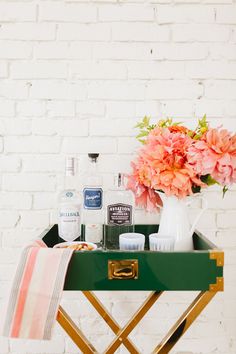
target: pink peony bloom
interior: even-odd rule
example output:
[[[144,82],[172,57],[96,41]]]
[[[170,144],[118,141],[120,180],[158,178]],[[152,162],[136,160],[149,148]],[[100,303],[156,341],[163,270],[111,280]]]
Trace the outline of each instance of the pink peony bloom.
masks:
[[[187,155],[189,164],[192,166],[197,173],[203,175],[210,174],[212,178],[222,185],[229,185],[236,182],[236,133],[234,135],[225,129],[217,130],[219,129],[209,129],[200,141],[197,141],[190,147]]]
[[[145,208],[146,210],[151,212],[159,208],[157,207],[162,205],[162,203],[161,199],[159,196],[153,189],[149,188],[144,184],[144,180],[141,173],[141,175],[140,176],[139,172],[134,163],[132,163],[133,167],[133,175],[128,176],[127,189],[129,189],[134,192],[135,197],[136,205],[138,205]]]

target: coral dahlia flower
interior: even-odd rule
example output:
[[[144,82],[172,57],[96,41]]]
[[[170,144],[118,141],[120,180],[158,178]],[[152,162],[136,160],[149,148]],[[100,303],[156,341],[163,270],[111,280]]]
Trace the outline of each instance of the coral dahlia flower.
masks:
[[[140,151],[138,158],[132,165],[133,171],[132,176],[129,178],[133,187],[136,180],[136,189],[135,193],[136,197],[136,203],[140,204],[138,189],[140,192],[143,188],[147,193],[147,188],[152,191],[161,190],[169,196],[174,195],[180,198],[186,197],[188,195],[192,194],[192,186],[206,186],[201,181],[199,176],[195,169],[188,163],[187,156],[187,152],[192,143],[192,139],[182,132],[172,132],[167,128],[155,127],[150,133],[144,146]],[[153,201],[152,195],[146,195],[151,205]]]

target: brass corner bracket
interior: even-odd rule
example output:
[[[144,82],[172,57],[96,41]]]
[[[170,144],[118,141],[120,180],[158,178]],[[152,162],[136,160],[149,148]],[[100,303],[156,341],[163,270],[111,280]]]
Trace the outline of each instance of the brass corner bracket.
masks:
[[[224,252],[220,250],[210,250],[209,253],[209,258],[213,260],[216,260],[216,265],[219,267],[223,267],[224,265]]]
[[[222,277],[216,277],[216,283],[214,284],[209,284],[209,291],[217,292],[218,291],[223,291],[224,289],[224,278]]]

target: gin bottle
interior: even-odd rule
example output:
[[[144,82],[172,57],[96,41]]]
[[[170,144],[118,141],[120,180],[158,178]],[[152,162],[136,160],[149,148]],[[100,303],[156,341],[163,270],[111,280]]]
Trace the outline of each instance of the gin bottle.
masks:
[[[66,160],[65,177],[65,189],[60,193],[59,198],[59,204],[58,227],[59,237],[66,241],[72,241],[76,239],[81,236],[81,199],[79,194],[76,190],[77,183],[75,173],[75,158],[69,156]]]
[[[124,184],[124,174],[120,173],[115,178],[114,188],[106,193],[105,210],[105,244],[106,248],[111,249],[119,249],[119,234],[127,232],[134,232],[134,195],[130,190],[126,190]]]
[[[85,241],[94,243],[101,247],[103,239],[103,225],[104,221],[103,212],[103,180],[97,169],[97,160],[100,154],[96,153],[88,153],[89,160],[89,164],[88,173],[85,182],[83,192],[83,219],[84,229]]]

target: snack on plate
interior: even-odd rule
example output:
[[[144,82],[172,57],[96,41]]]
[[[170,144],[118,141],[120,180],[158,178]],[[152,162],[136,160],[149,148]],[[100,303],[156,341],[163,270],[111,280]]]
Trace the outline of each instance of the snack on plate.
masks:
[[[95,248],[91,245],[86,243],[83,243],[79,244],[74,244],[65,246],[65,248],[70,248],[76,250],[74,251],[88,250],[89,250],[89,251],[94,249]]]
[[[60,243],[55,245],[54,248],[69,248],[74,250],[75,251],[91,251],[96,249],[97,247],[97,245],[93,243],[89,242],[77,241],[78,242],[74,241],[76,242],[66,242]]]

